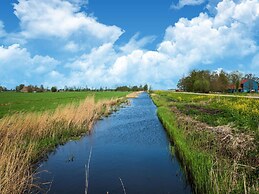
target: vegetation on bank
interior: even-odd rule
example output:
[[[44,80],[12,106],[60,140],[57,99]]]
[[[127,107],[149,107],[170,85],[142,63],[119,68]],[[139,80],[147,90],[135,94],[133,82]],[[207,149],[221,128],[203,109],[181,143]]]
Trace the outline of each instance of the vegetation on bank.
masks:
[[[112,91],[102,92],[94,92],[88,91],[86,92],[61,92],[53,93],[49,92],[39,93],[31,93],[9,92],[0,92],[0,118],[7,114],[7,115],[11,115],[17,112],[38,112],[48,110],[53,110],[59,106],[59,105],[66,104],[74,102],[78,102],[90,96],[95,96],[96,101],[100,100],[105,99],[119,98],[127,95],[130,92],[116,92]]]
[[[32,184],[34,176],[33,168],[33,164],[46,155],[46,153],[53,149],[58,145],[64,143],[72,138],[78,137],[90,130],[95,122],[100,116],[108,114],[114,106],[123,100],[120,98],[111,99],[111,93],[106,93],[107,96],[103,93],[101,98],[88,97],[78,102],[72,102],[57,106],[54,110],[49,110],[34,112],[20,112],[10,115],[6,115],[0,119],[0,189],[1,193],[20,193],[29,192],[38,186]],[[42,107],[46,104],[43,99],[41,103]],[[116,97],[125,95],[128,93],[121,93]],[[98,96],[97,92],[94,96]],[[115,97],[117,93],[113,93]],[[58,99],[53,100],[58,102]],[[65,102],[70,101],[66,99]],[[63,101],[59,99],[61,103]]]
[[[115,91],[134,91],[132,92],[141,91],[146,91],[151,90],[151,86],[149,87],[146,83],[144,86],[140,85],[141,86],[131,86],[133,87],[129,86],[120,86],[115,89]]]
[[[242,80],[247,79],[251,81],[253,80],[258,83],[259,83],[259,78],[252,74],[248,74],[244,75],[240,72],[238,71],[234,71],[230,73],[226,73],[226,72],[222,70],[219,72],[211,72],[208,70],[193,70],[186,76],[180,79],[177,86],[180,90],[188,92],[200,92],[204,93],[213,92],[226,92],[229,90],[232,92],[237,92],[243,89],[240,88],[240,87]],[[254,88],[252,84],[252,82],[247,90],[251,93]]]
[[[170,137],[173,141],[179,157],[183,164],[185,170],[193,184],[194,190],[198,193],[259,193],[259,182],[258,178],[259,166],[259,99],[236,98],[226,97],[189,94],[161,91],[157,91],[151,96],[158,108],[158,115],[167,130]]]
[[[151,86],[146,85],[148,84],[136,86],[138,85],[132,86],[119,86],[114,89],[114,88],[103,87],[97,88],[91,87],[93,88],[87,87],[89,86],[81,87],[75,87],[77,86],[72,87],[64,86],[63,88],[59,88],[55,86],[50,87],[52,88],[46,87],[45,87],[42,85],[39,86],[35,85],[28,85],[20,84],[14,88],[9,88],[0,85],[0,92],[14,91],[19,92],[33,93],[50,92],[85,92],[89,91],[93,92],[106,91],[146,91],[151,89]]]

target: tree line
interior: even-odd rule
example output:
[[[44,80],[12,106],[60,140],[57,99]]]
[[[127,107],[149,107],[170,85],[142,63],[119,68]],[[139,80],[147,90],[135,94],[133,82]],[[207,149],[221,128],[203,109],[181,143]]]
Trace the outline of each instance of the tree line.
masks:
[[[238,71],[234,71],[230,73],[228,73],[222,70],[219,72],[212,71],[214,72],[212,72],[208,70],[193,70],[185,77],[181,78],[178,82],[177,87],[181,90],[189,92],[200,92],[204,93],[213,92],[226,92],[229,88],[230,85],[232,85],[233,89],[238,92],[242,79],[247,79],[254,80],[258,82],[259,82],[259,78],[252,74],[247,74],[243,75],[242,73]]]
[[[141,86],[132,86],[134,87],[128,86],[120,86],[115,89],[115,91],[145,91],[150,90],[151,87],[147,87],[149,86],[146,84],[144,86],[140,85]]]
[[[89,88],[88,86],[82,87],[75,87],[77,86],[70,87],[66,86],[63,88],[59,88],[55,86],[50,87],[45,87],[42,85],[39,86],[35,85],[31,85],[25,86],[25,84],[20,84],[16,86],[15,89],[7,89],[6,87],[0,86],[0,92],[7,91],[14,91],[19,92],[23,91],[24,88],[26,88],[26,92],[58,92],[62,91],[71,92],[90,91],[146,91],[152,88],[147,85],[148,84],[137,86],[119,86],[114,89],[114,88],[103,87],[97,88]]]

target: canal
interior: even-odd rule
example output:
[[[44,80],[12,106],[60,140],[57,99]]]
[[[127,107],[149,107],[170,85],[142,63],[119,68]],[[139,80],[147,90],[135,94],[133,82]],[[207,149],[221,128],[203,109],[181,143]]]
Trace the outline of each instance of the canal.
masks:
[[[52,153],[48,157],[46,161],[42,162],[38,170],[39,182],[51,182],[48,193],[85,193],[86,179],[86,167],[88,163],[90,150],[92,150],[89,169],[88,190],[88,194],[117,194],[124,193],[122,182],[127,194],[153,194],[173,193],[177,194],[186,193],[191,193],[191,189],[184,176],[181,170],[180,165],[176,157],[172,155],[170,142],[163,127],[160,122],[156,114],[156,107],[147,93],[142,93],[139,97],[131,100],[130,105],[125,106],[118,111],[103,119],[97,122],[90,134],[76,141],[71,141],[59,147]]]

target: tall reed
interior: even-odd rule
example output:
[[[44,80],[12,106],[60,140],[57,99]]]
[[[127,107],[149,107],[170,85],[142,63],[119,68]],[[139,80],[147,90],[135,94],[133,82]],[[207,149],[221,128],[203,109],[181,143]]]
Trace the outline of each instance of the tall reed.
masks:
[[[95,102],[94,97],[89,97],[79,103],[73,103],[63,106],[59,106],[55,111],[47,111],[39,113],[17,113],[10,116],[6,116],[0,120],[0,193],[21,193],[30,191],[38,186],[33,184],[33,172],[32,165],[57,145],[65,142],[72,137],[77,137],[91,129],[93,125],[100,116],[108,113],[113,105],[117,104],[119,100],[106,100]]]

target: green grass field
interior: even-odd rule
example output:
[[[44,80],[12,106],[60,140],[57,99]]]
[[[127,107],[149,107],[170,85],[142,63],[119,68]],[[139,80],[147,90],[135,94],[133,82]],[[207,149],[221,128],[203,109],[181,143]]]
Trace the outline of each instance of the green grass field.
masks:
[[[198,193],[257,193],[259,189],[258,173],[259,167],[259,130],[259,99],[225,97],[217,95],[202,95],[162,91],[156,91],[151,95],[153,100],[158,107],[158,116],[165,127],[170,137],[174,143],[178,156],[182,162],[185,170],[191,179],[194,189]]]
[[[247,98],[236,98],[216,95],[198,95],[194,94],[180,93],[161,91],[155,92],[161,96],[160,103],[162,99],[165,106],[169,105],[177,107],[181,112],[190,116],[198,120],[206,123],[212,126],[229,125],[234,126],[239,132],[254,133],[258,130],[259,122],[259,99]]]
[[[72,102],[78,102],[84,99],[88,96],[94,95],[96,100],[107,99],[122,97],[126,96],[129,92],[91,92],[61,92],[53,93],[49,92],[41,93],[28,93],[6,92],[0,92],[0,119],[5,115],[9,115],[18,112],[24,112],[41,111],[54,109],[58,106],[62,104],[66,104]]]
[[[59,145],[65,143],[69,140],[77,139],[88,133],[92,128],[96,121],[103,116],[107,116],[110,113],[121,103],[126,99],[127,92],[81,92],[43,93],[23,93],[8,92],[4,93],[0,93],[0,108],[1,112],[0,125],[0,187],[1,193],[30,193],[39,189],[39,192],[42,192],[40,185],[35,185],[33,179],[38,177],[34,173],[34,164],[46,156],[49,152],[53,150]],[[12,114],[16,112],[18,114]]]

